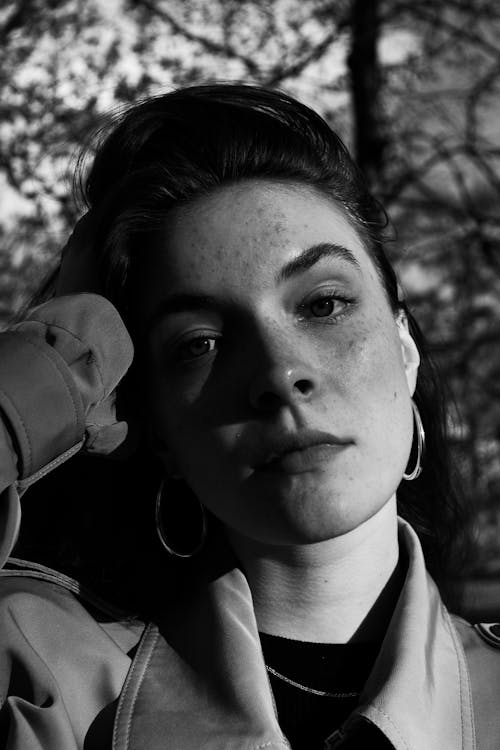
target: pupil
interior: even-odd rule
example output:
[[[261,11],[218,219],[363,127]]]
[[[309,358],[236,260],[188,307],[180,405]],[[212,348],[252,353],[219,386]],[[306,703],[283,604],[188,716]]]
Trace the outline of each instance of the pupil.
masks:
[[[324,317],[330,315],[333,311],[333,301],[330,299],[322,299],[316,301],[312,303],[311,308],[313,315],[320,317]]]

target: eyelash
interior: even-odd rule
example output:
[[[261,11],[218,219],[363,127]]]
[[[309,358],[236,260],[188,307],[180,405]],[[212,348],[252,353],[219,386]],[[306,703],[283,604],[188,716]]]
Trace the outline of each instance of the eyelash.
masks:
[[[187,364],[192,363],[215,351],[217,346],[217,342],[220,336],[214,336],[213,334],[201,333],[181,342],[175,347],[174,355],[177,362]],[[209,344],[213,345],[209,350],[200,354],[191,354],[189,357],[189,348],[198,342],[209,342]]]
[[[342,320],[349,310],[349,308],[355,301],[355,299],[339,292],[335,290],[322,290],[319,294],[301,303],[298,309],[301,314],[307,311],[311,313],[312,317],[319,320],[323,318],[330,324],[335,324]],[[331,302],[333,306],[337,303],[341,303],[343,308],[338,312],[334,314],[334,309],[326,315],[315,315],[312,311],[312,306],[317,303],[325,301]]]

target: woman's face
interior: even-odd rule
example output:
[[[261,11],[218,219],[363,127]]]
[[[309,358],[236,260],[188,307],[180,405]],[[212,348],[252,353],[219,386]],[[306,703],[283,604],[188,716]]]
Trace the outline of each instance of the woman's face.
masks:
[[[345,533],[371,517],[395,493],[408,459],[412,438],[411,395],[414,391],[419,355],[403,321],[394,318],[374,265],[341,209],[311,188],[255,180],[228,186],[171,214],[143,278],[142,303],[148,341],[148,396],[154,429],[160,440],[166,470],[182,476],[206,506],[230,529],[263,543],[294,544],[317,542]]]

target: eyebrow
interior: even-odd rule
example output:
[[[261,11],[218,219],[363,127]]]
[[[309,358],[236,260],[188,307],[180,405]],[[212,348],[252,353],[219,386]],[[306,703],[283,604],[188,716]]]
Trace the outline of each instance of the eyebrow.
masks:
[[[344,261],[348,263],[359,271],[361,270],[360,264],[352,252],[343,246],[335,243],[324,242],[312,246],[301,252],[298,256],[281,268],[277,275],[276,280],[278,284],[291,278],[309,269],[321,260],[325,258],[332,258]]]
[[[217,298],[210,295],[191,293],[180,293],[170,295],[158,306],[150,317],[147,322],[147,327],[152,328],[156,326],[161,319],[168,315],[196,310],[213,310],[221,307],[220,302]]]
[[[343,246],[335,243],[324,242],[312,246],[306,249],[280,269],[275,279],[277,285],[309,269],[324,258],[334,258],[348,263],[359,271],[361,270],[360,264],[352,252]],[[170,294],[155,310],[147,322],[146,327],[150,330],[156,326],[164,317],[178,313],[200,310],[220,310],[221,302],[215,297],[210,295],[194,293],[182,293]]]

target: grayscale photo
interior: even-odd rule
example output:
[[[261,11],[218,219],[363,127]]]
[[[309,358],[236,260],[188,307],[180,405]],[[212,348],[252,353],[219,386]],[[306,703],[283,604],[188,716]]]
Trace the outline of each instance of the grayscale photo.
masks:
[[[487,0],[3,0],[0,17],[0,750],[500,750],[500,2]]]

